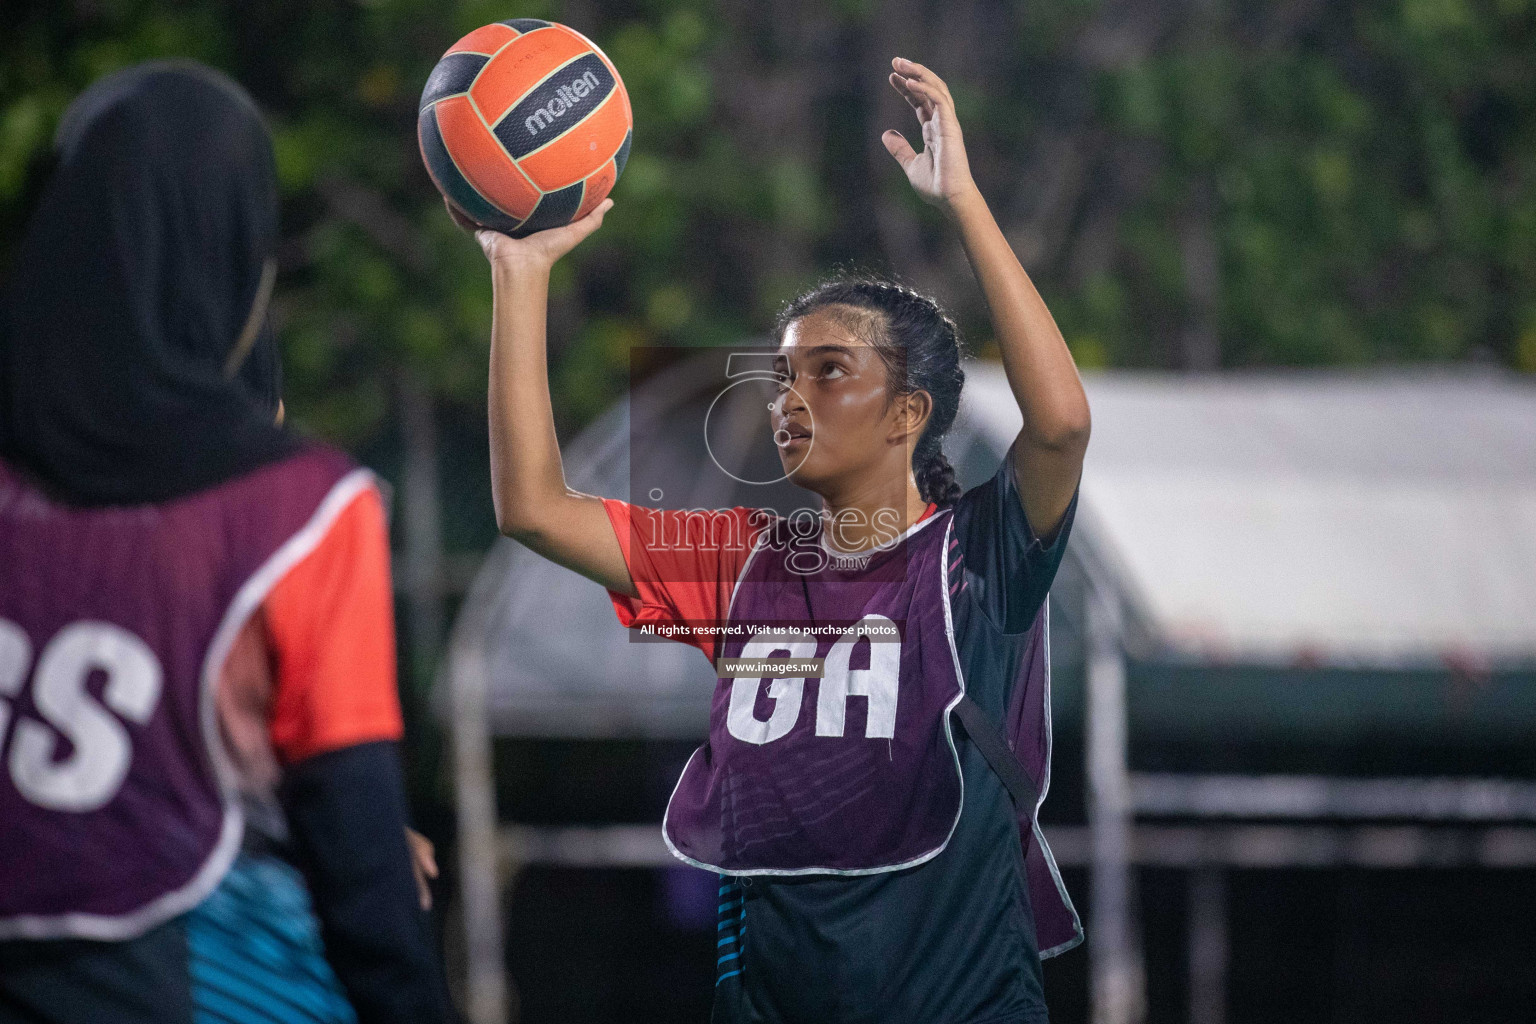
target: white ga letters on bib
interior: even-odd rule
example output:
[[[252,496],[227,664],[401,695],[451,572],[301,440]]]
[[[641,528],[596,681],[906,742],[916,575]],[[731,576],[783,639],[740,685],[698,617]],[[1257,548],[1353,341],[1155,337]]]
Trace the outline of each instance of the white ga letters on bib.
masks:
[[[858,640],[870,633],[885,637],[897,635],[894,623],[885,616],[869,615],[838,637],[824,658],[824,676],[819,680],[815,734],[819,736],[843,736],[848,697],[861,695],[868,700],[865,737],[891,739],[895,733],[901,649],[900,641],[869,639],[869,668],[850,669],[851,657]],[[767,720],[758,719],[754,713],[761,677],[736,677],[733,682],[727,719],[729,735],[745,742],[760,745],[785,737],[794,727],[800,714],[806,681],[803,677],[772,677],[766,694],[775,706]],[[791,659],[814,658],[818,642],[812,637],[786,638],[781,630],[766,629],[755,633],[738,656],[745,660],[767,659],[778,652]]]

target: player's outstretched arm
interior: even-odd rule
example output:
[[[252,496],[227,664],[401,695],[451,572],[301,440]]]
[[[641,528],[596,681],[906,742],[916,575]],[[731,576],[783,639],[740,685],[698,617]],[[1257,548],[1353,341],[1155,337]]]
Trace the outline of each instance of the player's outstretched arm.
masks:
[[[472,224],[449,204],[449,212],[461,226],[473,231],[492,267],[494,303],[488,398],[493,501],[499,530],[546,557],[616,591],[638,597],[619,544],[600,499],[566,487],[551,405],[546,354],[546,316],[550,269],[556,261],[599,227],[613,200],[607,198],[583,219],[519,239]]]
[[[918,154],[898,131],[886,131],[882,140],[921,197],[944,210],[957,227],[988,304],[1010,386],[1022,412],[1024,426],[1013,449],[1022,503],[1027,519],[1039,537],[1052,537],[1066,510],[1079,478],[1090,430],[1089,406],[1072,357],[1050,312],[1014,254],[971,177],[953,100],[946,84],[927,67],[897,57],[889,81],[914,109],[921,127],[924,150]]]

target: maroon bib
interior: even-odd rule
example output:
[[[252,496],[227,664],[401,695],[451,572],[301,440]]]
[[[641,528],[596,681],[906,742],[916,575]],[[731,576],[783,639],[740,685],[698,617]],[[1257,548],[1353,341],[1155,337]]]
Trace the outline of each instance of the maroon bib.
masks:
[[[243,828],[231,767],[224,751],[213,698],[226,656],[240,628],[284,574],[317,545],[335,518],[374,478],[333,450],[312,448],[207,490],[157,505],[79,509],[54,502],[0,461],[0,938],[129,938],[195,905],[218,883],[237,852]]]
[[[822,676],[742,672],[717,680],[708,741],[692,755],[671,797],[662,829],[670,851],[686,862],[728,875],[867,874],[896,870],[929,861],[946,846],[962,811],[963,779],[949,717],[964,692],[951,603],[960,591],[950,569],[957,546],[952,511],[945,508],[915,526],[898,542],[850,568],[829,561],[819,533],[797,541],[781,519],[761,535],[734,591],[719,657],[735,659],[820,658]],[[1016,812],[1040,955],[1054,955],[1083,941],[1082,927],[1038,824],[1037,813],[1048,786],[1051,749],[1049,619],[1044,603],[1033,622],[1003,727],[1010,749],[1036,787],[1038,798]]]
[[[953,514],[945,509],[918,524],[901,539],[856,568],[838,568],[817,536],[797,540],[781,519],[762,534],[732,597],[721,657],[749,659],[819,658],[823,675],[756,673],[720,678],[712,706],[710,740],[691,757],[669,803],[663,830],[674,853],[691,863],[727,874],[861,874],[895,870],[928,860],[944,848],[959,818],[963,782],[948,712],[962,695],[944,565]]]

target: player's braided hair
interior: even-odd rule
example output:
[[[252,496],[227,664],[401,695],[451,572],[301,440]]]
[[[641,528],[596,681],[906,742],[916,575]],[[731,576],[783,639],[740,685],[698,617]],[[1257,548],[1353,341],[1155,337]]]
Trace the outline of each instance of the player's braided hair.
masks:
[[[872,344],[886,368],[891,397],[926,391],[933,403],[930,419],[913,452],[912,469],[922,499],[942,505],[952,504],[962,494],[952,467],[941,449],[942,440],[954,422],[965,377],[961,364],[961,347],[957,326],[934,300],[895,282],[870,277],[841,276],[822,283],[787,303],[778,316],[775,334],[780,343],[789,324],[817,310],[843,308],[849,310],[848,324]]]

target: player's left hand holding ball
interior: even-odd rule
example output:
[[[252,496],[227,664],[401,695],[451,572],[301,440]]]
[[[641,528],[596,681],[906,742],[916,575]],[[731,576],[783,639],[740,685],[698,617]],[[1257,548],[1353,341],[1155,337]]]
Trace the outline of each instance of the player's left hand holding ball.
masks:
[[[462,228],[473,233],[493,267],[508,267],[547,270],[562,256],[571,250],[601,225],[605,214],[613,205],[612,198],[606,198],[587,215],[571,223],[559,227],[544,229],[522,238],[514,238],[500,231],[481,227],[458,210],[451,201],[445,198],[445,205],[451,217]]]
[[[882,137],[883,144],[902,167],[910,183],[924,200],[947,210],[956,202],[975,191],[953,100],[948,87],[936,74],[923,65],[898,57],[893,60],[889,81],[914,109],[921,127],[923,152],[917,153],[901,133],[895,130],[886,131]]]
[[[594,42],[569,26],[540,19],[513,18],[475,28],[447,49],[426,80],[418,108],[417,135],[423,163],[455,222],[474,234],[495,268],[546,269],[599,226],[611,202],[607,198],[623,170],[633,141],[633,117],[628,95],[617,68]]]

